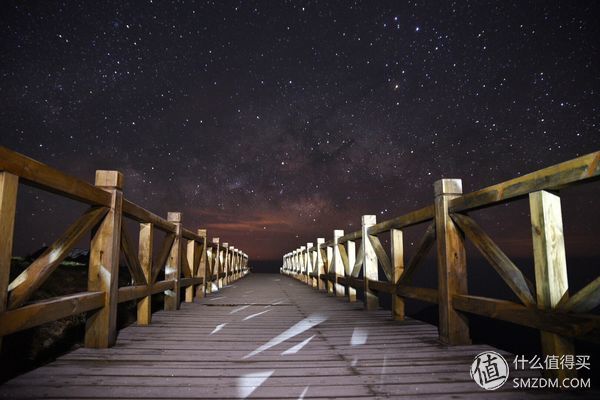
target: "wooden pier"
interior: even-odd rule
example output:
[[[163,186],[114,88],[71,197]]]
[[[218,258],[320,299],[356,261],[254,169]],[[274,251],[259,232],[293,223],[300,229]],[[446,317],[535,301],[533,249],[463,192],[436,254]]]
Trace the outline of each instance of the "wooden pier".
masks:
[[[485,392],[468,376],[474,354],[494,348],[474,345],[446,346],[438,341],[436,327],[408,318],[400,322],[392,320],[386,311],[363,312],[362,305],[316,293],[305,285],[281,275],[252,274],[218,292],[192,303],[184,303],[178,312],[160,311],[154,314],[152,324],[147,326],[130,326],[120,331],[115,346],[103,350],[81,348],[48,365],[27,373],[0,386],[0,397],[4,398],[203,399],[246,398],[291,399],[306,398],[408,398],[431,399],[449,398],[464,399],[497,398],[566,398],[564,394],[515,391],[508,386],[495,392]],[[536,376],[534,372],[527,371],[513,376]]]
[[[485,391],[472,380],[469,371],[475,355],[483,351],[496,351],[512,360],[511,355],[488,346],[471,344],[468,314],[476,314],[539,329],[543,352],[551,357],[575,356],[572,338],[600,342],[600,318],[594,312],[600,303],[600,276],[574,293],[569,293],[559,190],[597,180],[600,175],[600,151],[464,195],[460,179],[445,179],[435,182],[430,205],[379,223],[374,215],[362,215],[360,230],[349,233],[337,228],[329,241],[323,236],[284,255],[280,275],[248,274],[249,255],[214,236],[210,241],[206,229],[189,230],[180,212],[170,212],[164,219],[123,197],[124,178],[118,171],[97,171],[94,186],[0,146],[0,337],[52,321],[86,312],[85,346],[51,363],[0,385],[0,398],[362,398],[493,398],[598,398],[598,392],[558,393],[536,390],[515,390],[509,383],[494,391]],[[90,206],[52,245],[11,281],[12,246],[19,185],[33,186]],[[527,278],[468,212],[525,198],[529,199],[535,266],[534,280]],[[75,245],[91,232],[87,291],[36,301],[34,294],[62,262]],[[470,240],[516,296],[517,302],[468,294],[465,241]],[[436,304],[440,315],[438,328],[405,316],[405,298]],[[416,287],[411,279],[427,254],[434,250],[437,262],[437,288]],[[413,257],[405,263],[403,228],[423,225],[423,236]],[[137,323],[117,332],[117,304],[134,301],[137,309]],[[575,379],[575,368],[547,369],[545,379]],[[391,313],[378,307],[380,293],[392,294]],[[152,313],[152,295],[164,295],[163,310]],[[540,377],[540,371],[525,370],[511,371],[511,377]],[[127,267],[129,283],[119,285],[120,259]],[[139,225],[139,233],[133,237],[122,222],[127,218]],[[162,243],[154,252],[155,232],[164,233]],[[385,247],[381,235],[389,235],[389,251]]]

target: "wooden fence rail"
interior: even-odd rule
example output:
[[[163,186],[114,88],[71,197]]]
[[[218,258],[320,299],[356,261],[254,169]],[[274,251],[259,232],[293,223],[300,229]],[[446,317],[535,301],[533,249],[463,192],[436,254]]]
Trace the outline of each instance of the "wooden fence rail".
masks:
[[[96,171],[95,186],[5,148],[0,146],[0,337],[51,321],[89,311],[86,321],[85,342],[86,347],[106,348],[113,345],[117,335],[116,320],[118,303],[137,300],[137,324],[146,325],[151,323],[151,295],[164,292],[164,310],[179,310],[181,290],[185,290],[184,301],[190,302],[242,277],[247,273],[248,255],[241,250],[216,238],[208,243],[206,229],[199,229],[195,232],[183,227],[181,212],[169,212],[166,220],[123,197],[123,175],[116,171]],[[19,184],[30,185],[91,206],[52,244],[18,276],[9,283],[18,188]],[[30,301],[31,297],[56,269],[80,240],[91,233],[87,291],[39,301]],[[122,254],[131,276],[131,286],[118,287],[119,261]],[[139,222],[139,242],[137,248],[123,222],[123,217]],[[153,247],[155,231],[162,231],[165,235],[160,247],[154,251]]]
[[[544,354],[561,356],[574,353],[572,337],[600,342],[600,317],[589,313],[600,304],[600,276],[573,295],[569,296],[560,199],[558,191],[573,185],[596,180],[600,177],[600,152],[596,152],[467,194],[462,194],[461,179],[443,179],[434,183],[434,204],[378,224],[374,215],[362,215],[362,229],[348,234],[336,229],[331,240],[318,238],[316,244],[310,243],[284,255],[281,271],[331,295],[347,296],[350,301],[356,301],[356,289],[363,290],[365,310],[378,308],[378,292],[390,293],[392,297],[392,317],[401,321],[404,317],[404,299],[409,298],[437,304],[439,312],[439,337],[442,342],[451,345],[470,344],[467,313],[503,320],[540,330]],[[467,212],[520,199],[529,197],[535,268],[535,281],[531,282]],[[521,302],[468,295],[465,240],[470,240]],[[412,284],[412,277],[436,242],[437,289],[417,287]],[[405,265],[402,230],[412,225],[425,225],[425,230],[415,253]],[[390,232],[390,250],[388,254],[377,235]],[[554,371],[561,378],[573,375],[575,370],[564,369]],[[384,272],[386,280],[379,280],[378,267]],[[356,254],[356,243],[359,239],[360,243]]]

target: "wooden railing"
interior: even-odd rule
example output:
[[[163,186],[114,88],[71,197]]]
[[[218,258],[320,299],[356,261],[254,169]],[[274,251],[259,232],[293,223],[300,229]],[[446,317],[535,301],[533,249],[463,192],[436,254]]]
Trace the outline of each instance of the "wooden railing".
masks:
[[[151,295],[164,292],[164,310],[177,310],[180,306],[180,292],[185,289],[185,301],[189,302],[244,276],[247,272],[248,256],[240,250],[215,238],[208,242],[206,229],[200,229],[194,232],[183,227],[181,212],[169,212],[166,220],[123,197],[123,175],[116,171],[96,171],[95,186],[3,147],[0,147],[0,337],[48,322],[89,311],[86,321],[85,342],[86,347],[104,348],[114,344],[117,332],[116,321],[118,303],[137,300],[137,324],[146,325],[151,323]],[[28,185],[91,205],[88,209],[52,244],[19,275],[10,283],[10,275],[18,184]],[[31,297],[56,269],[79,241],[91,232],[87,291],[40,301],[30,302]],[[119,261],[122,252],[132,279],[131,286],[118,287]],[[122,219],[129,218],[139,223],[139,243],[136,249]],[[163,231],[166,235],[156,255],[153,248],[155,230]]]
[[[587,155],[464,195],[461,179],[443,179],[434,183],[434,204],[378,224],[374,215],[362,215],[362,229],[348,234],[341,230],[334,230],[332,240],[318,238],[316,244],[309,243],[283,256],[282,273],[290,275],[332,295],[347,296],[350,301],[356,301],[356,288],[363,290],[365,308],[370,310],[378,308],[378,292],[392,293],[392,314],[395,319],[404,320],[404,299],[409,298],[437,304],[439,312],[439,337],[442,342],[452,345],[470,344],[468,319],[464,313],[471,313],[506,321],[541,330],[541,346],[545,354],[559,356],[574,353],[572,337],[600,342],[600,317],[589,313],[600,304],[600,276],[569,297],[560,199],[558,191],[573,185],[596,180],[600,175],[600,151]],[[520,199],[529,196],[535,267],[535,286],[520,270],[467,212]],[[471,241],[514,293],[520,302],[468,295],[465,238]],[[412,284],[412,277],[432,247],[437,241],[437,289],[417,287]],[[408,263],[404,263],[403,229],[416,225],[426,225],[425,231],[416,251]],[[389,256],[377,235],[389,231],[391,248]],[[559,377],[573,374],[574,370],[557,370]],[[379,281],[378,266],[383,270],[387,280]],[[355,243],[361,240],[358,255]]]

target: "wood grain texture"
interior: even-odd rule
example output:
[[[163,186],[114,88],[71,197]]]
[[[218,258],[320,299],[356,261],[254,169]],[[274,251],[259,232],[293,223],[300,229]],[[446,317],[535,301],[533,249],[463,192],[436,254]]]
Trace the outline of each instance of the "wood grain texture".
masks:
[[[324,295],[305,284],[281,275],[254,274],[199,301],[183,304],[177,313],[158,311],[151,326],[132,325],[120,331],[116,346],[107,350],[78,349],[49,364],[0,385],[0,398],[22,398],[185,399],[219,399],[248,398],[259,399],[338,398],[371,399],[375,398],[438,399],[445,398],[480,399],[483,395],[504,399],[564,399],[566,394],[524,390],[512,391],[508,385],[492,393],[479,388],[470,378],[468,371],[475,355],[486,350],[497,351],[512,360],[512,355],[485,345],[447,347],[439,344],[435,327],[409,318],[393,322],[386,311],[363,312],[360,305]],[[513,376],[538,376],[535,371],[526,371]]]
[[[110,209],[93,235],[90,247],[90,252],[88,276],[88,292],[104,292],[104,307],[88,315],[86,322],[85,343],[86,347],[105,348],[113,345],[116,339],[117,328],[116,324],[118,297],[118,280],[122,207],[122,191],[113,188],[109,192],[112,198]]]
[[[456,294],[467,294],[467,276],[466,257],[464,245],[464,236],[456,226],[450,217],[448,207],[451,200],[462,194],[462,182],[458,179],[443,179],[435,182],[434,189],[435,195],[435,213],[437,248],[437,264],[439,319],[440,339],[449,344],[470,344],[468,319],[463,315],[452,307],[452,296]]]
[[[0,312],[2,312],[7,308],[8,290],[12,258],[14,228],[18,187],[18,177],[8,172],[0,171],[0,236],[3,240],[0,240]],[[0,346],[3,341],[0,335]]]
[[[560,197],[556,194],[541,190],[529,194],[533,245],[537,302],[538,307],[544,309],[553,309],[569,297],[566,259]],[[559,355],[574,354],[575,350],[572,341],[560,335],[546,331],[541,331],[542,349],[546,355]],[[575,370],[561,369],[552,374],[560,379],[576,376]]]
[[[9,286],[9,290],[8,309],[14,309],[25,303],[31,296],[47,279],[50,275],[60,264],[67,256],[73,247],[95,226],[96,226],[107,213],[108,209],[104,207],[92,207],[81,216],[72,224],[67,229],[60,238],[53,243],[17,277],[13,280]]]
[[[545,190],[557,190],[574,184],[597,179],[600,175],[600,151],[592,153],[558,164],[473,192],[464,195],[451,200],[449,204],[449,212],[459,212],[486,207],[506,201],[520,198],[536,191]]]
[[[6,148],[0,145],[0,171],[4,171],[20,177],[20,182],[37,187],[56,194],[93,205],[109,207],[111,203],[111,197],[109,193],[82,180],[75,178],[49,166]]]

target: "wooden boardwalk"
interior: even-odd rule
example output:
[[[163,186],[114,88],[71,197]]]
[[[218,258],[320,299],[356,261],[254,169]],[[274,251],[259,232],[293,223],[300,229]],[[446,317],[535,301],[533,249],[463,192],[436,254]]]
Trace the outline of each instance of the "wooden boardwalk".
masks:
[[[482,398],[566,398],[564,394],[501,390],[485,393],[469,377],[469,368],[474,356],[482,350],[493,350],[488,346],[460,346],[446,347],[439,344],[437,328],[409,318],[402,322],[392,322],[387,311],[364,312],[362,304],[326,296],[295,280],[281,275],[253,274],[195,303],[184,303],[178,312],[156,312],[150,326],[131,326],[120,331],[116,345],[107,349],[80,348],[47,365],[16,378],[0,386],[0,398],[183,398],[268,398],[272,399],[331,398]]]

